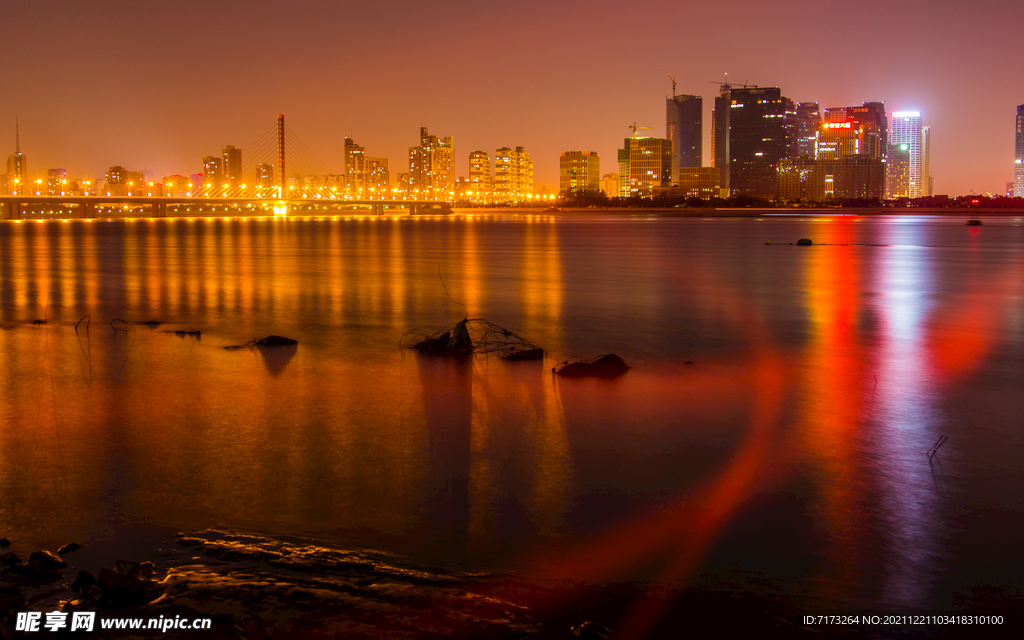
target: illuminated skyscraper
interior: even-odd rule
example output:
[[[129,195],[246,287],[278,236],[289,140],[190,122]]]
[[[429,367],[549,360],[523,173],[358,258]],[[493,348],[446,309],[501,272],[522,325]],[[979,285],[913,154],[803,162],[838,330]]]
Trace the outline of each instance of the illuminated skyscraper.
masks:
[[[721,175],[720,183],[723,194],[728,195],[730,191],[730,131],[732,102],[731,97],[731,86],[723,83],[720,87],[720,96],[715,98],[713,113],[712,138],[712,147],[713,151],[712,166],[720,169]]]
[[[785,102],[778,87],[733,87],[730,92],[728,136],[729,172],[729,187],[733,195],[753,195],[775,197],[778,190],[778,162],[786,156],[785,111]]]
[[[671,175],[673,180],[678,176],[678,169],[682,167],[702,167],[702,97],[690,95],[676,95],[666,100],[667,111],[666,120],[666,139],[670,141],[672,157]]]
[[[597,152],[589,151],[568,151],[559,154],[559,192],[567,194],[581,192],[597,192],[600,188],[600,159]]]
[[[492,195],[493,186],[492,181],[490,157],[486,152],[480,151],[473,151],[469,157],[469,186],[468,190],[472,192],[471,199],[478,202],[488,202]]]
[[[390,178],[387,158],[383,158],[365,157],[365,187],[370,197],[379,197],[390,196]]]
[[[896,194],[897,197],[917,198],[927,194],[927,176],[923,174],[927,167],[924,158],[924,142],[926,135],[923,130],[921,114],[917,112],[897,112],[892,114],[892,120],[889,133],[890,149],[896,148],[908,153],[907,165],[906,192]]]
[[[258,197],[270,197],[276,193],[277,189],[277,185],[274,178],[274,165],[267,163],[259,163],[256,168],[254,183]]]
[[[616,197],[619,195],[618,182],[618,173],[607,173],[602,176],[601,181],[601,190],[609,197]]]
[[[178,198],[190,196],[190,181],[188,177],[178,174],[174,174],[162,177],[163,191],[165,196]]]
[[[63,168],[49,169],[47,173],[47,195],[54,196],[63,195],[67,181],[67,171]]]
[[[493,191],[495,202],[509,202],[525,200],[532,195],[533,185],[533,168],[531,159],[522,146],[517,146],[514,151],[506,146],[495,151]]]
[[[223,189],[224,172],[223,169],[223,158],[212,156],[203,157],[203,181],[202,188],[196,190],[202,196],[209,197],[221,194]]]
[[[409,176],[411,195],[426,198],[448,199],[453,195],[455,184],[454,151],[451,137],[438,138],[429,134],[426,127],[420,127],[420,146],[409,148]]]
[[[26,159],[20,151],[20,130],[16,120],[16,148],[15,153],[9,156],[7,160],[6,169],[8,188],[7,193],[14,195],[22,195],[25,191],[25,186],[27,179]]]
[[[1014,184],[1014,197],[1024,197],[1024,104],[1017,106],[1016,124],[1015,147]]]
[[[620,196],[624,197],[652,195],[655,187],[666,187],[671,185],[671,143],[667,139],[652,137],[633,137],[624,139],[624,148],[618,150],[619,180],[618,187]]]
[[[356,196],[362,196],[367,187],[366,184],[366,167],[365,148],[354,143],[353,139],[346,137],[344,143],[344,150],[345,172],[347,179],[347,190],[349,194]]]
[[[787,157],[799,157],[804,156],[813,158],[815,156],[818,128],[821,121],[818,102],[800,102],[792,112],[787,107],[786,120],[787,144]]]
[[[222,150],[222,165],[224,182],[227,183],[232,190],[238,187],[242,182],[242,151],[229,144],[227,147]]]

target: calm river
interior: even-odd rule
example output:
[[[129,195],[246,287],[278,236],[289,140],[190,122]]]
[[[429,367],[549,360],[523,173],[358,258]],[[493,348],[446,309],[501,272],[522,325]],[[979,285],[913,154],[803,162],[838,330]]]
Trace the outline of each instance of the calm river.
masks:
[[[0,222],[0,533],[27,551],[74,541],[127,548],[210,527],[391,552],[435,567],[504,572],[557,584],[618,585],[657,597],[657,607],[623,606],[605,625],[633,617],[638,628],[655,628],[691,590],[782,602],[794,613],[1002,611],[1021,597],[1024,562],[1024,222],[1014,217],[986,218],[983,227],[967,227],[961,217],[814,215],[714,218],[637,215],[517,215],[491,212],[470,216]],[[548,354],[542,363],[427,358],[398,346],[407,329],[435,331],[469,313],[541,344]],[[555,362],[616,353],[633,365],[619,380],[564,380],[550,374]],[[223,349],[271,334],[298,339],[293,350]]]

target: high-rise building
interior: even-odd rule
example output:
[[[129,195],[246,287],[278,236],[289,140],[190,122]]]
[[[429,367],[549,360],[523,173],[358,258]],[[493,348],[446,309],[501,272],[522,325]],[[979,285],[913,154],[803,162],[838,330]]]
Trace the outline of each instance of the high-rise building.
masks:
[[[521,201],[527,199],[532,195],[533,185],[533,167],[529,155],[522,146],[517,146],[514,151],[508,147],[498,148],[495,153],[493,191],[494,202],[506,202]]]
[[[680,167],[702,167],[702,110],[703,100],[701,96],[685,95],[675,95],[666,100],[666,137],[670,142],[672,157],[671,174],[673,181],[677,175]]]
[[[1024,104],[1017,106],[1016,124],[1015,147],[1014,182],[1014,197],[1024,197]]]
[[[730,84],[721,84],[720,89],[720,95],[716,97],[713,110],[712,139],[712,147],[713,151],[712,166],[720,169],[721,176],[720,181],[722,193],[726,195],[730,194],[730,163],[731,159],[730,138],[731,113],[732,109],[731,88]]]
[[[364,185],[370,197],[381,197],[390,196],[390,178],[387,158],[383,158],[365,157],[365,180]]]
[[[671,185],[671,143],[668,139],[653,137],[632,137],[624,139],[624,148],[618,150],[619,180],[619,195],[623,197],[641,196],[643,197],[652,195],[655,187],[666,187]]]
[[[446,199],[452,197],[455,185],[454,151],[451,137],[440,138],[429,134],[426,127],[420,127],[420,145],[409,149],[409,177],[412,196],[421,198]]]
[[[686,198],[695,197],[707,199],[720,196],[720,172],[715,167],[684,167],[679,169],[675,181],[679,195]]]
[[[927,194],[927,178],[924,174],[925,167],[923,143],[925,138],[922,125],[922,120],[920,112],[893,112],[889,135],[889,149],[897,148],[908,152],[908,165],[906,181],[906,193],[897,193],[895,197],[903,197],[916,198]]]
[[[618,173],[607,173],[602,176],[601,181],[601,189],[607,197],[616,197],[619,195],[618,182]]]
[[[729,171],[729,187],[733,195],[753,195],[775,197],[778,191],[778,171],[779,161],[786,156],[785,113],[785,102],[778,87],[732,87],[730,93],[728,137]]]
[[[123,196],[127,194],[128,188],[128,171],[124,166],[117,165],[109,168],[105,176],[103,191],[106,195],[117,196]]]
[[[366,167],[365,148],[356,144],[351,138],[346,137],[344,143],[345,173],[347,177],[347,184],[346,186],[348,193],[354,196],[363,196],[366,189]]]
[[[67,183],[67,171],[63,168],[47,170],[47,195],[54,196],[64,195],[65,187]]]
[[[202,196],[209,197],[222,194],[224,181],[223,160],[221,157],[211,156],[207,156],[202,159],[203,169],[203,179],[202,189],[198,190]]]
[[[487,152],[481,151],[473,151],[469,157],[469,186],[468,190],[472,192],[470,199],[479,202],[485,203],[490,201],[493,189],[490,158]]]
[[[254,179],[254,184],[257,196],[263,198],[270,197],[276,194],[277,186],[274,176],[274,166],[269,163],[259,163],[256,168]]]
[[[568,151],[559,154],[559,193],[568,194],[582,192],[597,192],[600,188],[600,162],[599,153],[592,151]]]
[[[888,143],[888,121],[883,102],[866,102],[859,106],[846,107],[846,119],[854,123],[858,136],[858,154],[874,158],[884,158]]]
[[[801,102],[796,107],[792,127],[787,121],[787,153],[789,157],[814,157],[816,152],[816,146],[819,127],[821,120],[818,102]]]
[[[242,151],[229,144],[227,147],[222,150],[222,166],[224,183],[228,184],[232,191],[238,188],[242,181]]]
[[[922,182],[921,183],[921,196],[929,196],[933,195],[932,178],[930,174],[930,149],[931,143],[930,130],[930,126],[923,126],[921,133],[922,156],[921,165]]]
[[[171,174],[173,175],[163,176],[162,180],[163,186],[163,192],[165,196],[179,198],[191,196],[191,185],[188,177],[178,174]]]
[[[799,156],[787,158],[780,161],[779,174],[779,198],[786,200],[820,201],[826,198],[826,167],[824,163],[816,160],[811,156],[802,154]]]
[[[20,151],[20,129],[16,120],[16,146],[15,153],[10,155],[7,160],[6,166],[7,184],[7,193],[11,195],[22,195],[25,191],[28,178],[25,157]]]
[[[856,124],[849,120],[828,120],[821,123],[819,129],[816,152],[816,159],[826,161],[839,160],[848,155],[855,155],[859,153],[859,148]]]
[[[905,198],[909,196],[910,170],[910,146],[907,142],[899,144],[889,144],[886,156],[886,167],[885,178],[886,182],[885,193],[885,199]]]

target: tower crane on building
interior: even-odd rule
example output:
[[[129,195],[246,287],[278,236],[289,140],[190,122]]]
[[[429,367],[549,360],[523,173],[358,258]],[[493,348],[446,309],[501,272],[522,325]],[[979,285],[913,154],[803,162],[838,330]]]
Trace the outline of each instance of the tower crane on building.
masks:
[[[632,138],[636,138],[636,133],[638,129],[651,129],[651,127],[649,127],[637,125],[636,121],[631,125],[626,128],[630,128],[634,131],[633,132]]]
[[[670,78],[672,85],[672,93],[673,99],[676,95],[676,87],[677,83],[675,79],[670,75],[672,74],[668,74],[669,79]]]

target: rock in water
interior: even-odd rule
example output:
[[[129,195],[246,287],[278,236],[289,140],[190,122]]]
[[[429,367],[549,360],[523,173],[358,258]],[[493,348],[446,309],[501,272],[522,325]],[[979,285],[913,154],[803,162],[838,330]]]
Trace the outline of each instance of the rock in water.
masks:
[[[0,548],[2,548],[9,547],[11,543],[8,539],[4,538],[0,538]]]
[[[797,245],[805,245],[805,246],[813,244],[811,239],[805,238],[803,238],[798,240]]]
[[[579,625],[572,627],[572,632],[575,637],[584,640],[604,640],[610,638],[612,633],[610,629],[592,621],[587,621]]]
[[[264,346],[266,347],[298,345],[296,340],[285,337],[274,335],[270,335],[266,337],[255,341],[255,346]]]
[[[41,550],[30,554],[28,560],[28,564],[45,570],[54,570],[61,569],[68,566],[66,562],[62,561],[58,556],[49,551]]]
[[[579,362],[567,363],[553,368],[553,372],[561,376],[574,378],[589,377],[612,378],[618,377],[628,371],[629,367],[621,358],[614,354],[608,354],[590,362]]]
[[[74,542],[71,542],[60,547],[57,552],[59,556],[68,553],[70,553],[82,548],[82,545]]]

